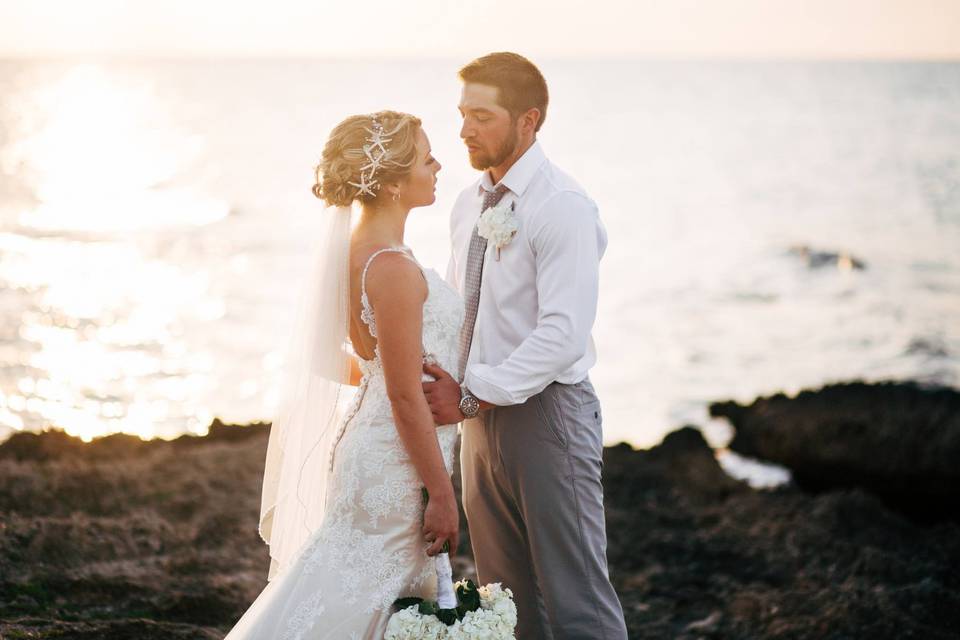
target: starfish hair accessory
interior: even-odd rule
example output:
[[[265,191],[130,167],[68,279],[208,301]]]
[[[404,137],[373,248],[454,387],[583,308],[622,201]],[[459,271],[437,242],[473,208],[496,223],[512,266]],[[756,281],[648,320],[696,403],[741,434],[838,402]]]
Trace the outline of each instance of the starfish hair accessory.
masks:
[[[366,144],[362,146],[361,150],[368,162],[360,170],[359,182],[349,182],[347,183],[358,188],[360,195],[374,196],[380,187],[380,183],[375,178],[376,171],[384,166],[388,152],[385,144],[391,141],[381,124],[375,118],[371,118],[371,127],[365,129],[369,135],[365,140]]]

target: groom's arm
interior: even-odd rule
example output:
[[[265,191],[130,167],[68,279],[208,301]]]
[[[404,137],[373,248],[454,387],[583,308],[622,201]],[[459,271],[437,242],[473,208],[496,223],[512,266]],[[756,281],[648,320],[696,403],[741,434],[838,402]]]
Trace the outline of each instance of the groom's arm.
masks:
[[[463,421],[465,417],[460,410],[459,405],[462,397],[459,383],[446,371],[437,365],[425,361],[423,371],[434,378],[434,381],[422,383],[423,392],[428,402],[436,425],[441,426],[452,424]],[[480,399],[479,404],[479,410],[483,411],[496,406]]]
[[[558,193],[547,201],[534,218],[529,240],[535,256],[538,309],[536,327],[510,355],[505,361],[495,366],[477,363],[470,365],[465,374],[464,385],[473,395],[485,403],[497,406],[520,404],[541,391],[584,356],[587,350],[598,304],[599,282],[599,262],[606,247],[607,237],[594,202],[582,193],[569,191]]]
[[[546,202],[534,217],[536,221],[531,227],[530,244],[535,257],[538,310],[536,327],[503,363],[495,366],[474,363],[467,368],[463,385],[480,401],[480,410],[522,403],[543,389],[585,355],[596,313],[599,288],[599,262],[607,245],[607,236],[594,202],[582,194],[562,191]],[[436,424],[448,424],[464,419],[459,409],[460,387],[450,374],[428,363],[423,369],[438,381],[422,384]]]

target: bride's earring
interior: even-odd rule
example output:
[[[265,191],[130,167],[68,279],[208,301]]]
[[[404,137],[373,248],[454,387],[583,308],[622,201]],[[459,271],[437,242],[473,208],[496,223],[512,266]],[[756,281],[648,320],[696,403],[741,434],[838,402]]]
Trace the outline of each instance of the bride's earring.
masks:
[[[397,202],[398,201],[400,196],[399,192],[395,192],[392,197],[393,202]]]

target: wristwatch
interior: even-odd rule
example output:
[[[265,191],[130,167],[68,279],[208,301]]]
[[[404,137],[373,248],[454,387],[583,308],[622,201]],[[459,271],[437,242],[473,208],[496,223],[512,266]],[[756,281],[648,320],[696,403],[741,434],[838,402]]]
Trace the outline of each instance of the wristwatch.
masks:
[[[470,394],[466,387],[461,385],[461,399],[459,404],[459,408],[464,417],[468,419],[476,417],[480,409],[480,404],[478,399]]]

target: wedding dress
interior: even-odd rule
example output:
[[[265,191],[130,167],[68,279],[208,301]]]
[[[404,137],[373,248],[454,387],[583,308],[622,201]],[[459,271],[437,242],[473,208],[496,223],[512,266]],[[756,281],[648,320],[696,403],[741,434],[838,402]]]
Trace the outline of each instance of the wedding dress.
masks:
[[[224,640],[382,640],[395,598],[409,596],[436,598],[436,578],[433,558],[426,555],[422,531],[422,483],[396,430],[378,350],[372,360],[359,360],[363,378],[352,404],[341,421],[329,461],[329,490],[322,524],[307,540],[291,564],[275,575]],[[434,270],[420,267],[429,288],[423,308],[422,344],[425,358],[430,356],[446,371],[456,371],[459,334],[464,312],[460,295]],[[401,252],[416,264],[414,257],[402,249],[383,249],[370,256],[361,274],[361,318],[375,338],[377,322],[389,322],[389,317],[375,318],[365,290],[366,272],[377,255],[389,251]],[[458,430],[456,425],[435,428],[447,471],[451,473]]]

